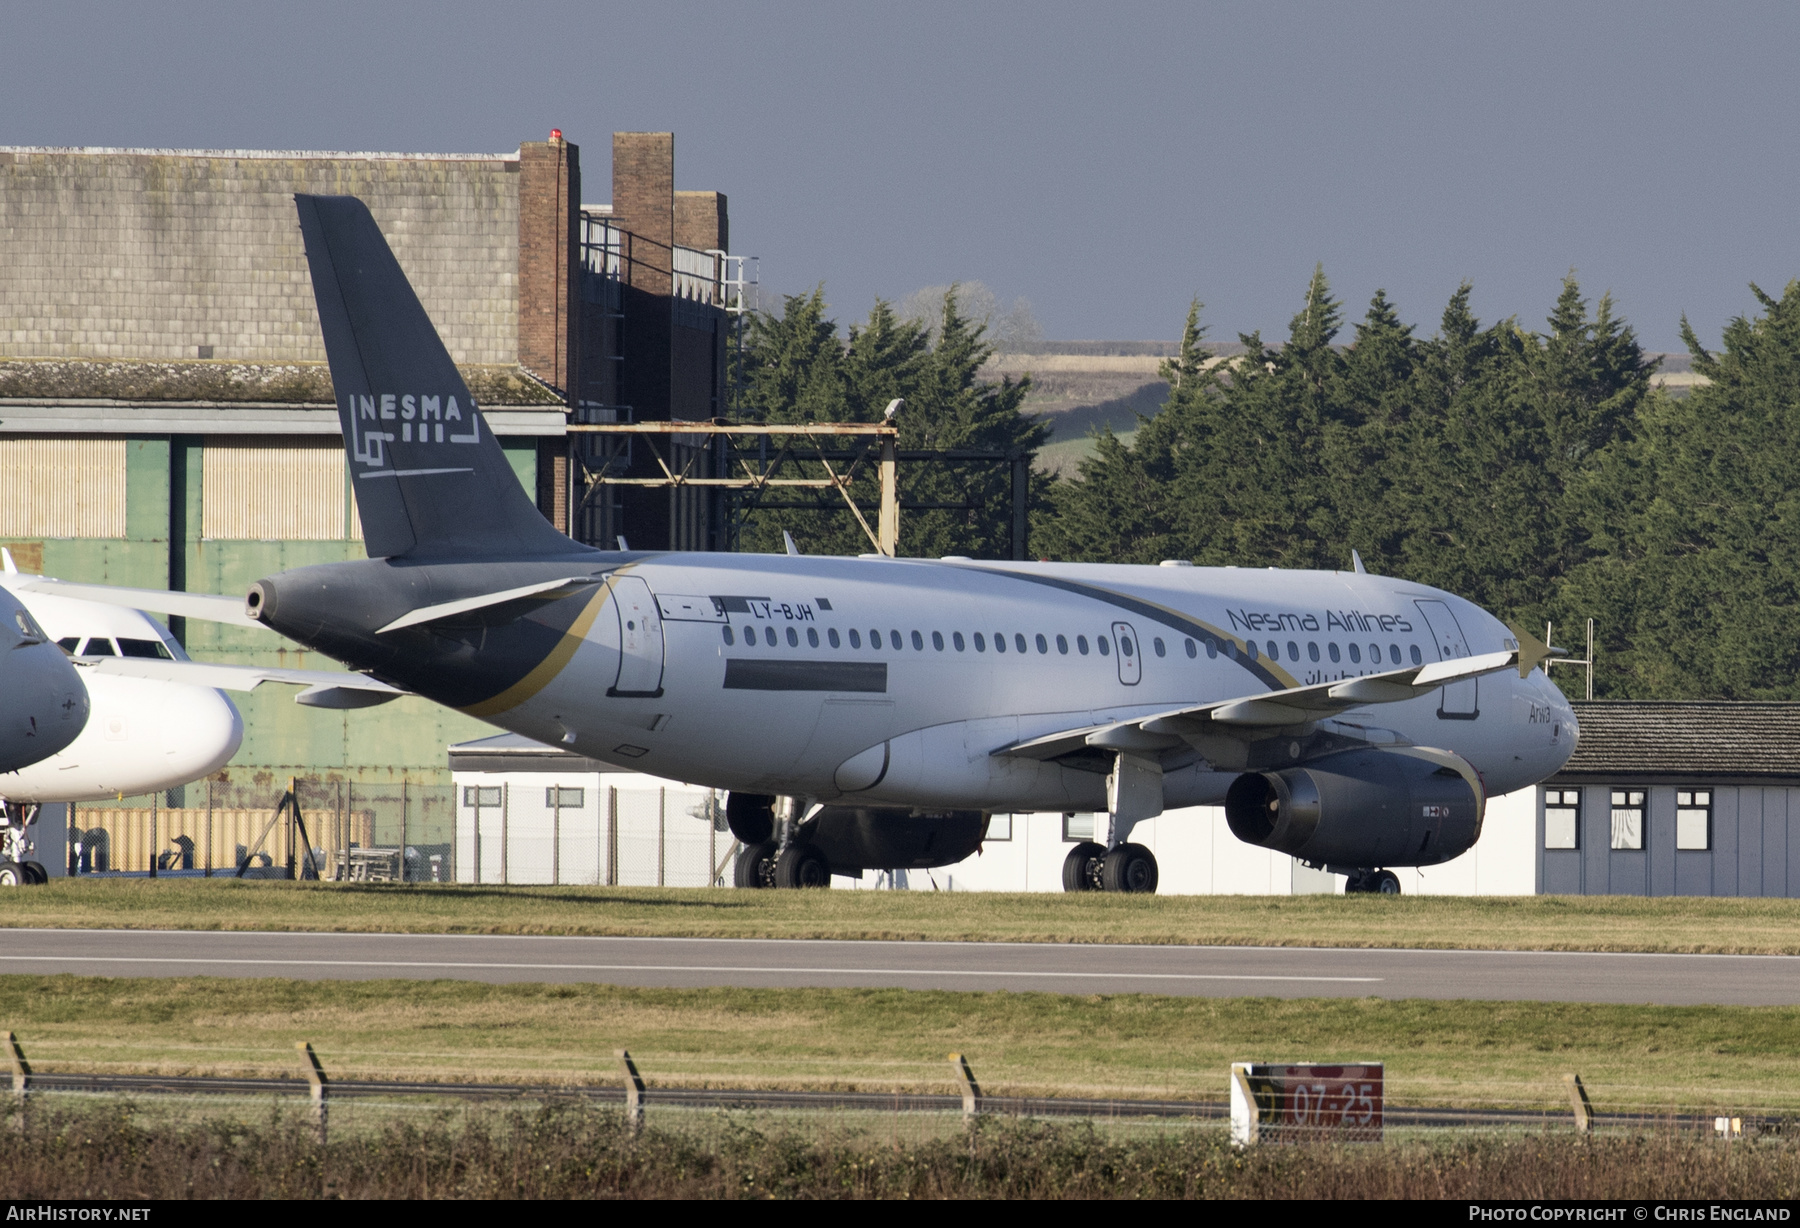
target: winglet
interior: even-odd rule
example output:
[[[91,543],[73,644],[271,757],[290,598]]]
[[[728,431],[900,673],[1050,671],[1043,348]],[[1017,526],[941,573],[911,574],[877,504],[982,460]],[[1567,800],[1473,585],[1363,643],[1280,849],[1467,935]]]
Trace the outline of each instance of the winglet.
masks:
[[[3,562],[5,574],[10,576],[20,574],[9,548],[0,547],[0,562]]]
[[[783,537],[786,554],[790,556],[797,556],[801,553],[789,531],[783,530]]]
[[[1509,622],[1507,626],[1518,643],[1518,668],[1521,679],[1527,677],[1534,668],[1547,659],[1568,656],[1568,649],[1552,647],[1537,639],[1518,625]]]
[[[1352,555],[1353,570],[1355,574],[1362,575],[1368,574],[1358,551],[1353,548]]]

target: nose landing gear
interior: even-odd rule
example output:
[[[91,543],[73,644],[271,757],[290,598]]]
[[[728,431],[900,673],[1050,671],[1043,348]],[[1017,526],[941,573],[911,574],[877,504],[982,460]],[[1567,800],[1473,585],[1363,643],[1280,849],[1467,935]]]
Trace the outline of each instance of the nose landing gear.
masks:
[[[35,803],[20,807],[0,801],[0,888],[47,883],[48,875],[44,867],[31,857],[36,847],[29,830],[37,821],[39,808]]]
[[[1351,872],[1346,880],[1345,894],[1365,893],[1397,896],[1401,894],[1401,886],[1398,878],[1392,871],[1371,869]]]

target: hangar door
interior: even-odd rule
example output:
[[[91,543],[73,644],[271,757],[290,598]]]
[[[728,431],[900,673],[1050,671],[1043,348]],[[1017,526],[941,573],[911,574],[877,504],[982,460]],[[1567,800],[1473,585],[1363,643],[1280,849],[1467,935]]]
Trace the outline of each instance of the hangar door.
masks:
[[[1461,628],[1447,604],[1437,600],[1419,600],[1415,602],[1435,642],[1440,660],[1451,660],[1471,655]],[[1439,717],[1445,719],[1474,719],[1478,714],[1478,680],[1470,679],[1441,687]]]

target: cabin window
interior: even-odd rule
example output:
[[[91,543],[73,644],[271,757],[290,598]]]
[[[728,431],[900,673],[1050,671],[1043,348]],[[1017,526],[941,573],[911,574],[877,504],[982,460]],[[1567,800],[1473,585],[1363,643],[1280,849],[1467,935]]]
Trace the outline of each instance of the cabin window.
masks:
[[[924,647],[924,642],[922,634],[917,630],[911,631],[911,640],[915,651],[923,651]]]
[[[729,646],[735,644],[735,638],[733,630],[730,625],[725,625],[722,629],[723,639],[724,643]]]
[[[817,648],[820,646],[820,638],[816,629],[809,627],[806,632],[807,639],[810,647]]]
[[[1014,646],[1017,652],[1024,654],[1027,650],[1027,645],[1025,637],[1022,633],[1014,633]]]
[[[1545,828],[1544,847],[1548,850],[1571,850],[1579,848],[1581,793],[1576,789],[1563,790],[1551,789],[1545,791]]]
[[[1121,636],[1118,640],[1118,648],[1121,655],[1126,656],[1133,656],[1136,650],[1130,638]]]
[[[1414,665],[1421,665],[1423,662],[1421,651],[1418,644],[1410,645],[1410,652],[1411,660]]]
[[[840,639],[839,634],[834,627],[828,630],[828,640],[831,647],[835,649],[840,647]]]
[[[890,629],[890,644],[893,650],[898,651],[903,650],[903,642],[901,634],[897,629]]]
[[[1222,647],[1227,659],[1235,661],[1237,658],[1238,649],[1235,640],[1227,640]],[[1209,649],[1212,642],[1209,640]]]
[[[1611,848],[1618,850],[1638,850],[1644,847],[1643,840],[1645,805],[1645,792],[1632,790],[1612,790],[1611,795]]]
[[[1401,665],[1403,661],[1401,650],[1397,644],[1390,644],[1389,652],[1390,662],[1394,665]]]
[[[1005,653],[1007,650],[1006,639],[1004,633],[995,633],[993,640],[996,653]]]
[[[1096,645],[1101,656],[1106,656],[1110,654],[1110,645],[1106,636],[1096,636]]]
[[[1067,655],[1069,651],[1069,645],[1066,636],[1059,634],[1054,638],[1060,655]]]
[[[1185,652],[1189,659],[1195,659],[1197,656],[1197,649],[1196,642],[1191,638],[1186,638],[1184,641]]]
[[[859,631],[855,629],[851,629],[848,633],[849,642],[852,649],[860,649],[861,645],[861,637]]]
[[[1268,657],[1272,661],[1279,662],[1280,658],[1280,653],[1279,644],[1275,641],[1267,641],[1265,646]]]
[[[961,652],[966,650],[965,640],[961,632],[953,632],[952,637],[952,642],[956,651]]]
[[[1351,663],[1361,664],[1361,654],[1359,646],[1353,642],[1348,645],[1348,652]]]
[[[1333,663],[1337,663],[1341,661],[1341,654],[1339,646],[1334,642],[1330,642],[1327,646],[1328,656]]]
[[[945,641],[941,631],[933,630],[931,637],[933,646],[936,651],[943,651],[945,646]]]
[[[1166,656],[1166,650],[1164,642],[1160,637],[1153,638],[1153,646],[1155,654],[1158,658]]]
[[[1037,633],[1035,636],[1035,643],[1040,655],[1048,654],[1049,646],[1047,639],[1043,633]]]
[[[1251,662],[1255,662],[1259,659],[1259,655],[1256,643],[1252,640],[1245,640],[1245,653],[1247,657]]]
[[[1080,655],[1088,655],[1089,651],[1089,645],[1086,637],[1079,634],[1076,638],[1076,644],[1077,650]]]
[[[1309,642],[1307,648],[1309,659],[1314,662],[1319,662],[1321,659],[1320,651],[1317,642]]]
[[[1371,643],[1369,646],[1369,663],[1372,665],[1380,665],[1382,660],[1381,650],[1378,644]]]
[[[777,634],[775,630],[771,625],[764,628],[764,641],[769,646],[774,648],[777,644]],[[751,634],[755,633],[752,628]]]
[[[799,637],[796,629],[792,627],[787,627],[786,632],[787,643],[791,647],[797,647],[799,642]]]
[[[974,646],[977,652],[986,652],[986,646],[985,637],[981,632],[973,633],[973,640]]]
[[[1288,659],[1297,663],[1300,659],[1300,650],[1296,641],[1289,641],[1287,646],[1288,648]]]
[[[1679,790],[1676,794],[1676,849],[1681,850],[1704,851],[1710,849],[1710,833],[1712,806],[1712,794],[1710,790]]]

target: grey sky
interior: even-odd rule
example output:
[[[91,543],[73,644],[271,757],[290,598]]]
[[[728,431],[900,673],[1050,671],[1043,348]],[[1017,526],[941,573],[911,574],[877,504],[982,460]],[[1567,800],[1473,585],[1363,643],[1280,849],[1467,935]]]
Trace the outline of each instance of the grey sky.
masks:
[[[624,5],[6,5],[0,12],[0,144],[504,151],[559,126],[582,145],[589,200],[604,198],[613,129],[675,130],[678,186],[729,192],[735,250],[760,255],[767,285],[794,292],[821,280],[840,320],[923,285],[977,277],[1005,300],[1027,295],[1051,338],[1172,338],[1191,295],[1201,295],[1217,338],[1256,328],[1281,337],[1319,260],[1354,318],[1379,285],[1428,333],[1459,280],[1473,280],[1477,313],[1540,322],[1570,266],[1593,295],[1609,288],[1648,346],[1672,350],[1683,310],[1711,343],[1727,317],[1754,309],[1748,281],[1775,292],[1800,271],[1797,236],[1800,9],[1792,5],[1544,4],[676,4]]]

